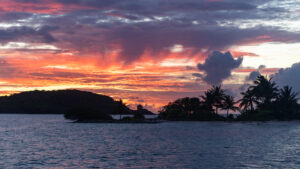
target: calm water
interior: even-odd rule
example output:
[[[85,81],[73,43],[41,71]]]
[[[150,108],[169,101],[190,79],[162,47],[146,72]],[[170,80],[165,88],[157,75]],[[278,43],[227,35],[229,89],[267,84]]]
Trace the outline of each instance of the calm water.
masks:
[[[0,168],[114,168],[300,168],[300,122],[284,122],[250,123],[194,122],[178,122],[155,124],[82,124],[70,123],[64,120],[62,116],[58,115],[0,115]]]

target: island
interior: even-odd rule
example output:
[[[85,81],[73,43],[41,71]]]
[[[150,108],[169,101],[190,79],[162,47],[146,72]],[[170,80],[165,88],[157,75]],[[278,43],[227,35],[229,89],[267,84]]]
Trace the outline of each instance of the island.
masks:
[[[133,110],[124,104],[122,100],[115,100],[108,96],[103,95],[85,91],[75,90],[66,90],[44,91],[35,90],[35,91],[22,92],[17,94],[13,94],[9,96],[0,96],[0,113],[11,114],[64,114],[64,118],[79,122],[112,121],[117,121],[111,117],[114,115],[132,115],[132,117],[125,116],[126,118],[119,119],[118,121],[135,122],[149,122],[149,120],[145,119],[144,115],[154,115],[151,111],[144,109],[140,104],[137,108],[137,110]]]
[[[226,93],[222,86],[213,86],[200,97],[189,98],[189,97],[178,99],[173,102],[171,102],[160,110],[159,118],[170,121],[265,121],[276,120],[281,121],[300,120],[300,106],[298,102],[298,93],[293,92],[292,88],[288,86],[278,87],[274,81],[270,78],[260,75],[244,92],[241,92],[241,99],[235,101],[234,97],[227,94]],[[219,115],[219,110],[226,112],[226,116]],[[230,111],[233,112],[239,111],[239,114],[229,114]]]

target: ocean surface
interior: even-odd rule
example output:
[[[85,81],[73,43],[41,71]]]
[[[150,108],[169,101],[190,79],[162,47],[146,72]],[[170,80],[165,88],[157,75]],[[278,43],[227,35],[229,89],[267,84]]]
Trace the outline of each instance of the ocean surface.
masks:
[[[228,168],[300,168],[300,122],[233,123],[219,122],[171,122],[156,124],[113,124],[107,123],[93,124],[72,123],[66,120],[60,115],[0,115],[0,168],[123,168]]]

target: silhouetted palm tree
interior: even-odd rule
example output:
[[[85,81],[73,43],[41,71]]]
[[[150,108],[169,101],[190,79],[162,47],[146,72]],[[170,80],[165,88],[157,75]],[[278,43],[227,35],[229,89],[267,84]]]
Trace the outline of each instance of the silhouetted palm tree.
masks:
[[[200,96],[202,100],[202,106],[206,111],[210,112],[214,111],[213,109],[213,105],[214,99],[212,93],[208,91],[207,91],[203,94],[205,95]]]
[[[281,89],[280,90],[278,100],[285,103],[290,104],[296,104],[298,100],[297,95],[299,94],[295,92],[292,92],[292,87],[286,86],[285,86]]]
[[[262,76],[258,76],[256,80],[254,82],[255,85],[250,87],[250,88],[253,92],[255,97],[256,97],[256,101],[259,107],[262,108],[269,108],[270,105],[274,99],[276,99],[278,95],[278,88],[276,87],[276,83],[272,81],[272,78],[268,79],[265,77],[261,75]]]
[[[235,111],[238,110],[238,107],[235,106],[236,101],[235,103],[233,96],[227,95],[225,95],[224,98],[223,102],[223,106],[222,108],[223,110],[227,110],[227,118],[228,116],[229,110]]]
[[[254,92],[248,88],[246,92],[242,92],[241,94],[243,95],[243,98],[239,100],[240,104],[239,107],[243,109],[244,111],[247,110],[248,110],[249,106],[252,113],[254,110],[254,103],[256,102],[254,94]]]
[[[285,86],[281,89],[280,90],[279,95],[276,102],[276,111],[279,112],[279,116],[282,116],[279,118],[293,118],[294,113],[298,113],[299,108],[297,95],[299,94],[297,93],[292,91],[292,87],[286,86]]]
[[[220,87],[222,86],[212,86],[212,88],[205,92],[203,97],[202,95],[201,97],[205,105],[209,107],[214,107],[215,109],[215,113],[218,114],[218,108],[222,108],[222,102],[224,98],[225,94],[225,91]]]

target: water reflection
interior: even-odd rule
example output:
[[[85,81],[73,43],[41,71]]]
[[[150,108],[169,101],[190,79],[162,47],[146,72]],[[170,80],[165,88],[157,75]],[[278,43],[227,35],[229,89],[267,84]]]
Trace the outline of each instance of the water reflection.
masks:
[[[0,115],[0,168],[95,168],[199,168],[298,168],[300,159],[300,141],[299,143],[300,131],[299,122],[242,123],[204,122],[180,122],[153,124],[82,124],[70,123],[64,120],[62,116],[56,115]]]

